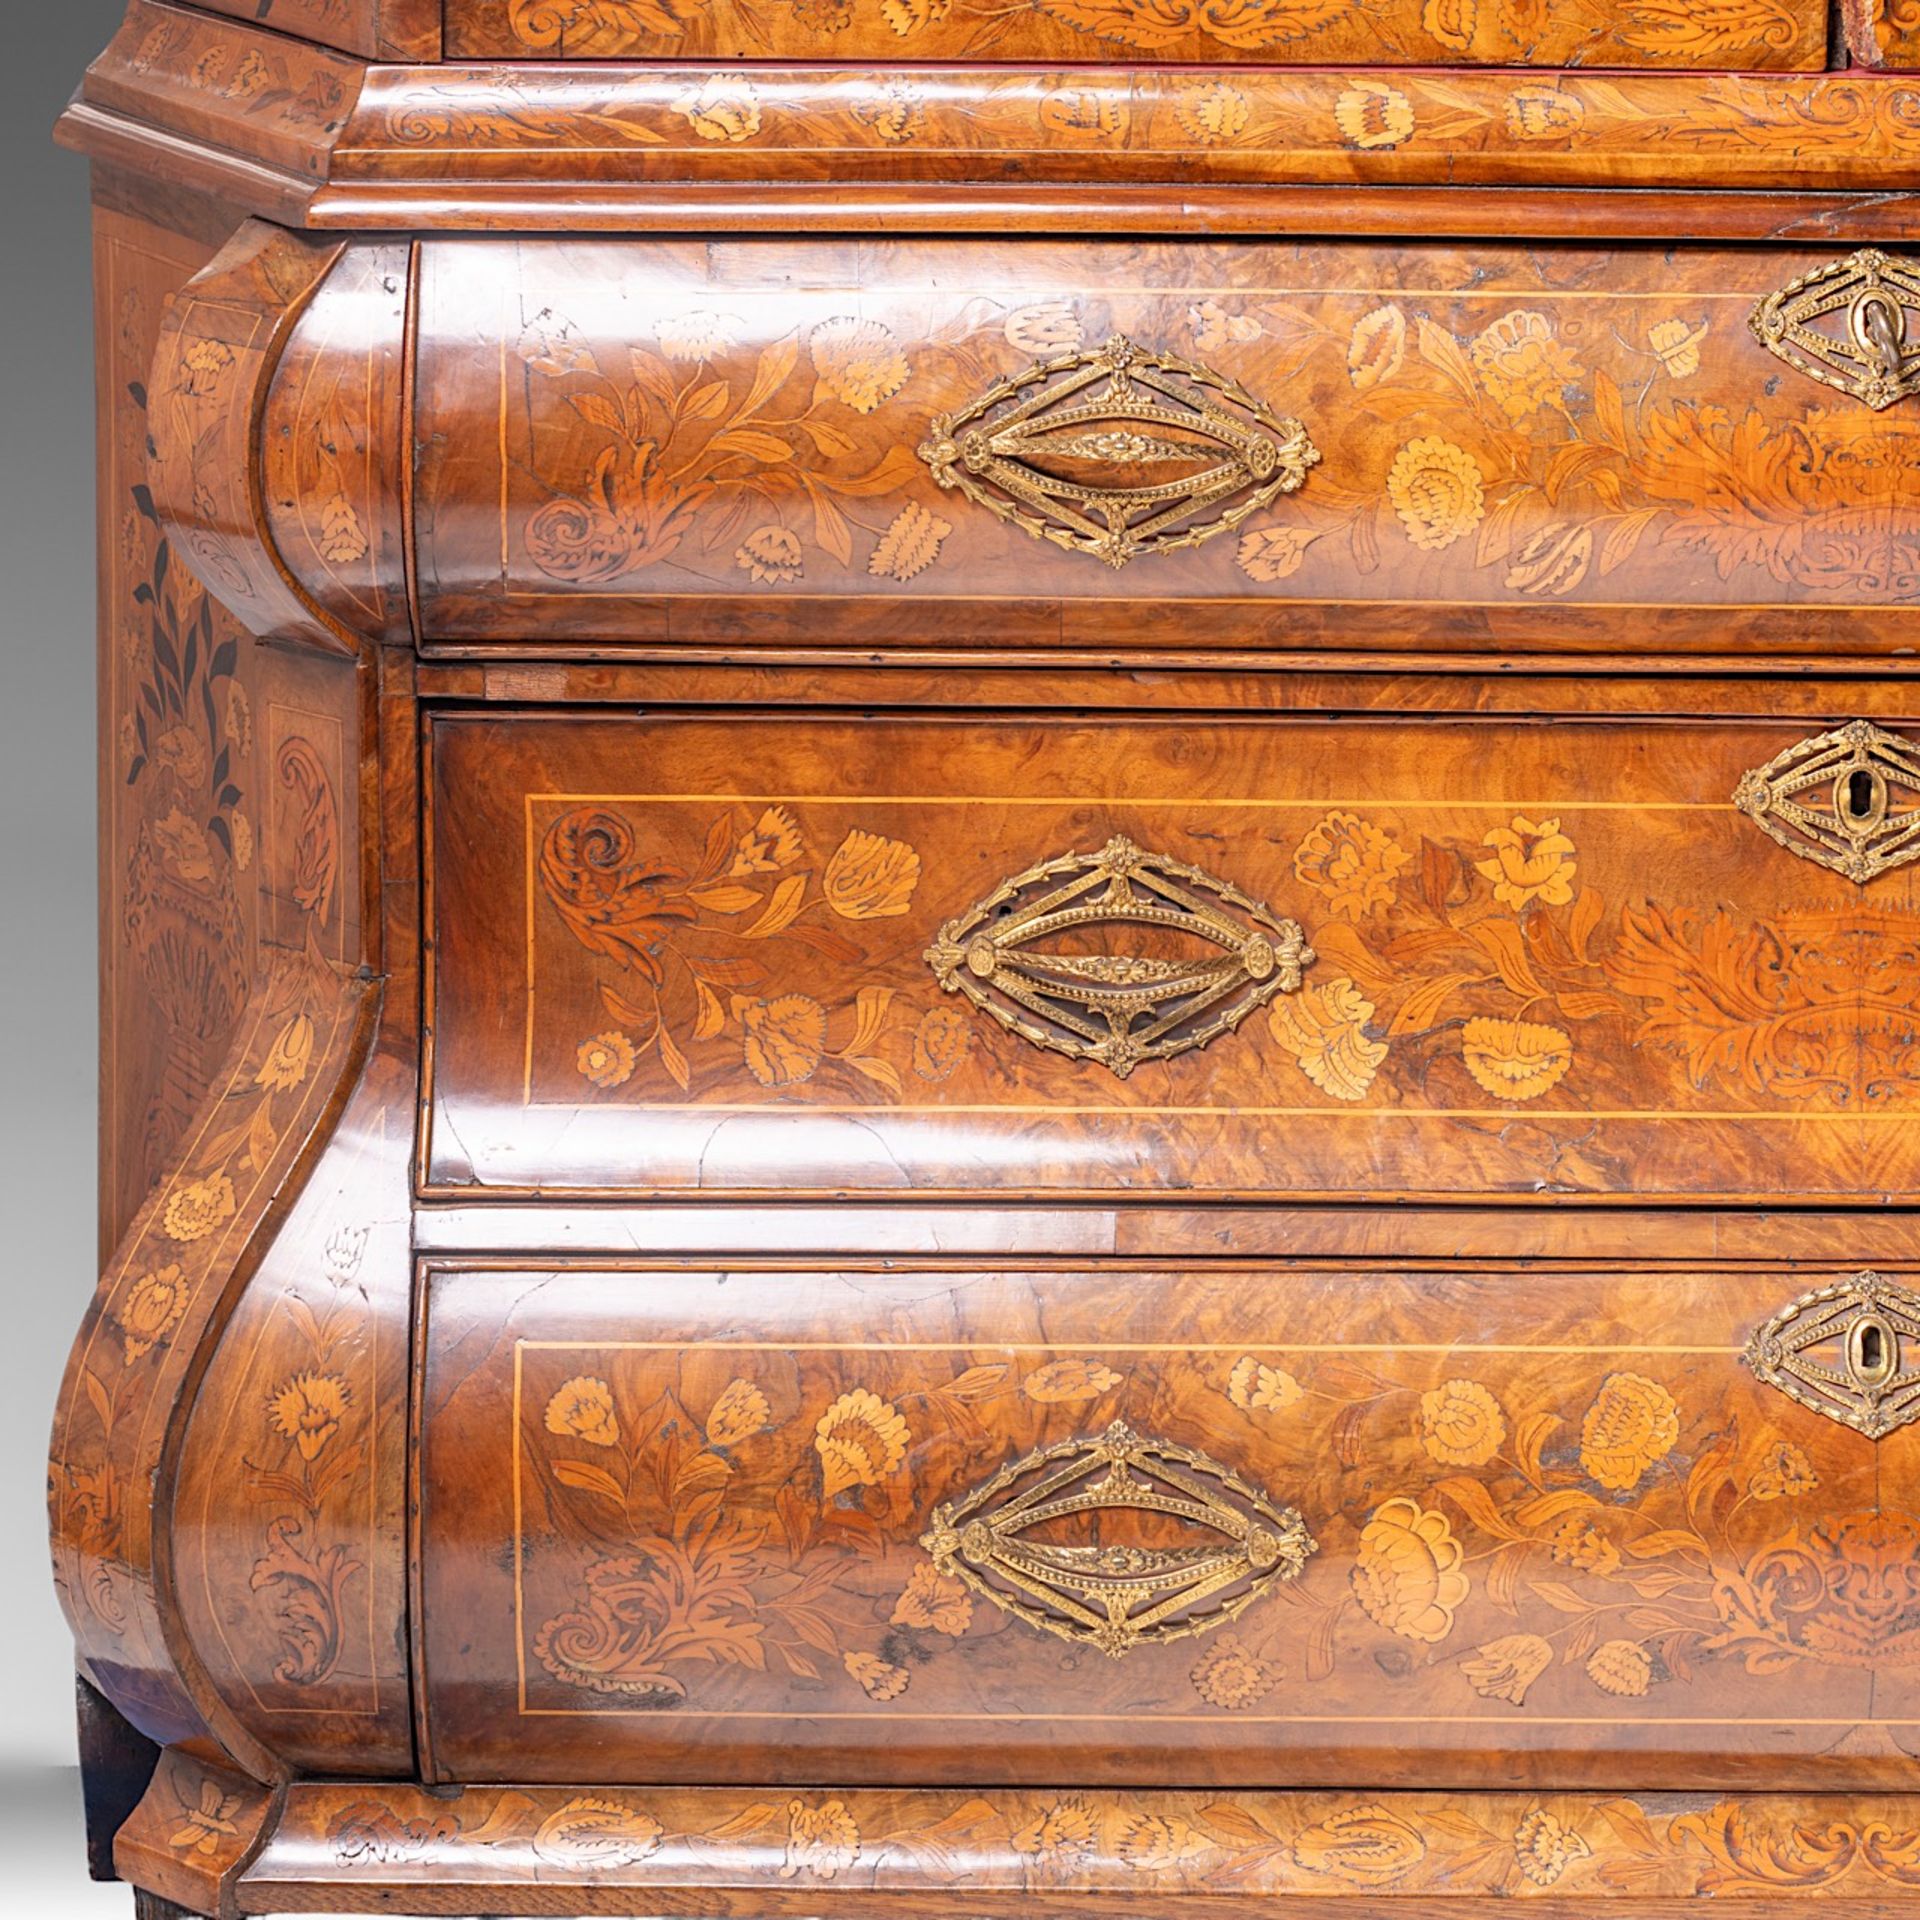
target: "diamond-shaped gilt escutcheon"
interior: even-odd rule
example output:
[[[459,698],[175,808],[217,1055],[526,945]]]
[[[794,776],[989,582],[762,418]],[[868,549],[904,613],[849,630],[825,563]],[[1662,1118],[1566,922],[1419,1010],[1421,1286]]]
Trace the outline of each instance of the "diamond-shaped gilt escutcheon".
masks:
[[[1032,1628],[1121,1657],[1137,1646],[1199,1634],[1233,1619],[1272,1585],[1297,1576],[1317,1546],[1298,1512],[1277,1506],[1227,1468],[1191,1448],[1142,1436],[1118,1420],[1099,1436],[1047,1446],[1009,1464],[973,1493],[936,1509],[921,1544],[941,1570]],[[1097,1537],[1102,1516],[1158,1516],[1193,1536],[1191,1545],[1154,1546]],[[1082,1544],[1046,1537],[1051,1529],[1085,1520],[1097,1536]]]
[[[1920,265],[1868,248],[1803,275],[1757,304],[1750,317],[1751,331],[1769,351],[1807,377],[1844,392],[1877,411],[1920,391]]]
[[[1119,568],[1141,555],[1192,547],[1234,528],[1281,495],[1297,490],[1321,457],[1300,421],[1278,415],[1237,382],[1201,364],[1144,348],[1118,333],[1095,348],[1061,356],[994,383],[959,411],[935,418],[918,452],[941,487],[954,490],[1027,533]]]
[[[1097,852],[1064,855],[1010,878],[964,914],[944,924],[925,956],[940,982],[1037,1047],[1102,1064],[1123,1079],[1143,1060],[1165,1059],[1209,1043],[1278,993],[1298,991],[1313,954],[1298,923],[1281,918],[1215,876],[1116,836]],[[1089,943],[1115,931],[1136,944],[1127,950],[1098,950]]]
[[[1734,804],[1788,851],[1863,884],[1894,868],[1920,858],[1920,751],[1910,742],[1867,721],[1857,721],[1789,747],[1764,766],[1742,776],[1733,796]]]
[[[1754,1333],[1745,1358],[1756,1375],[1803,1406],[1876,1439],[1920,1419],[1920,1295],[1868,1270],[1804,1295]]]

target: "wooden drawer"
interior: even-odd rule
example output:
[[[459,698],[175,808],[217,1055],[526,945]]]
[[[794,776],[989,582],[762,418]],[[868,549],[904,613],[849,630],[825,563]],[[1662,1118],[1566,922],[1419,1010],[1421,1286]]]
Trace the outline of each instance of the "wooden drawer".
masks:
[[[1763,697],[1800,711],[1774,720],[1528,720],[1403,712],[1259,718],[989,715],[931,718],[784,713],[442,717],[432,729],[430,1027],[424,1178],[441,1195],[802,1193],[867,1195],[1899,1199],[1920,1188],[1914,1036],[1920,969],[1913,736],[1846,720],[1842,691],[1769,684]],[[1833,816],[1836,790],[1865,809],[1856,854]]]
[[[429,60],[437,58],[442,46],[441,0],[192,0],[195,6],[247,22],[258,22],[282,34],[294,35],[370,59]]]
[[[993,8],[941,0],[806,0],[771,8],[733,0],[686,5],[657,0],[448,0],[447,31],[450,55],[496,58],[570,58],[938,61],[971,58],[1052,63],[1125,59],[1280,64],[1591,66],[1620,68],[1771,69],[1817,67],[1825,62],[1828,9],[1817,0],[1731,0],[1708,7],[1657,0],[1596,0],[1577,9],[1555,9],[1520,0],[1197,0],[1035,0],[1028,6]]]
[[[1822,1787],[1910,1782],[1920,1738],[1920,1464],[1910,1425],[1872,1437],[1793,1399],[1755,1372],[1755,1335],[1812,1291],[1838,1333],[1877,1314],[1892,1365],[1912,1369],[1920,1328],[1910,1275],[1770,1268],[1412,1270],[1350,1265],[1244,1268],[1200,1261],[1171,1272],[1130,1265],[1044,1270],[478,1268],[431,1275],[424,1360],[420,1612],[433,1769],[467,1781],[1152,1784]]]
[[[1847,654],[1913,648],[1920,586],[1920,401],[1912,372],[1876,377],[1848,325],[1920,330],[1920,268],[1838,251],[1003,241],[730,243],[589,241],[436,244],[421,260],[416,523],[421,627],[431,648],[925,647],[1549,649]],[[326,598],[313,532],[289,525],[281,538]],[[293,404],[283,429],[294,446],[325,426]]]

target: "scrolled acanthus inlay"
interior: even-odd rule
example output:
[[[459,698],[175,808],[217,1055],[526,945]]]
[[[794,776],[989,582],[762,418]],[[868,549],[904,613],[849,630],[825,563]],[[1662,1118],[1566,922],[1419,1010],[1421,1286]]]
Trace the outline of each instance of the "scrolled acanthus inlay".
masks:
[[[1236,1617],[1272,1584],[1297,1577],[1317,1545],[1297,1511],[1276,1506],[1230,1470],[1191,1448],[1142,1436],[1117,1419],[1099,1437],[1049,1445],[1011,1463],[971,1494],[936,1508],[921,1543],[943,1574],[960,1580],[999,1608],[1036,1629],[1121,1657],[1138,1645],[1199,1634]],[[1170,1547],[1098,1538],[1100,1516],[1149,1514],[1184,1523],[1196,1544]],[[1064,1544],[1045,1535],[1058,1523],[1092,1515],[1097,1536],[1087,1544]]]
[[[918,452],[942,488],[956,489],[999,518],[1069,550],[1089,553],[1117,569],[1142,554],[1192,547],[1232,529],[1278,497],[1297,490],[1321,455],[1298,420],[1278,416],[1237,383],[1198,363],[1146,350],[1118,333],[1096,348],[1064,355],[997,382],[955,414],[937,416]]]
[[[960,992],[1003,1025],[1038,1047],[1104,1065],[1123,1079],[1143,1060],[1166,1059],[1206,1044],[1280,992],[1296,992],[1314,955],[1298,922],[1281,918],[1211,874],[1114,836],[1098,853],[1066,855],[1017,874],[942,929],[924,956],[945,989]],[[1060,936],[1072,943],[1105,926],[1148,930],[1161,951],[1107,952],[1039,945]],[[1175,951],[1186,938],[1205,943],[1199,953]]]
[[[1920,754],[1911,743],[1867,721],[1858,721],[1796,744],[1740,779],[1733,803],[1787,850],[1863,884],[1920,856]]]
[[[1755,1375],[1802,1405],[1875,1439],[1920,1419],[1920,1296],[1869,1270],[1804,1295],[1755,1332],[1745,1356]]]
[[[1920,346],[1915,316],[1920,316],[1920,268],[1870,248],[1799,277],[1754,308],[1749,326],[1766,349],[1807,377],[1845,392],[1877,411],[1920,391]]]

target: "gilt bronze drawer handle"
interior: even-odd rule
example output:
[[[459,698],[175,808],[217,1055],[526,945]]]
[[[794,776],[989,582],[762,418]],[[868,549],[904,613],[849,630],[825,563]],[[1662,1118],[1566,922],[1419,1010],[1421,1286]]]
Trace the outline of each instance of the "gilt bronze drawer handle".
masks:
[[[1732,803],[1790,852],[1862,884],[1920,857],[1920,754],[1911,743],[1866,721],[1854,721],[1839,729],[1799,742],[1739,780]]]
[[[1804,1406],[1876,1439],[1920,1418],[1920,1296],[1871,1271],[1864,1271],[1808,1294],[1778,1314],[1753,1336],[1745,1358],[1757,1376]]]
[[[1847,393],[1878,411],[1920,390],[1920,345],[1915,345],[1913,316],[1920,313],[1920,269],[1873,248],[1803,275],[1757,304],[1750,317],[1751,330],[1768,350],[1804,375]]]
[[[1232,529],[1282,494],[1296,491],[1320,456],[1299,420],[1278,416],[1236,382],[1198,363],[1146,350],[1117,333],[1095,349],[1067,354],[996,382],[955,414],[936,417],[919,452],[941,487],[956,490],[1030,534],[1121,567],[1139,555],[1194,546]]]
[[[942,1573],[960,1580],[1002,1610],[1041,1631],[1095,1646],[1116,1659],[1139,1645],[1198,1634],[1231,1620],[1271,1585],[1297,1576],[1317,1546],[1297,1511],[1277,1507],[1228,1469],[1193,1449],[1144,1437],[1117,1420],[1100,1437],[1047,1446],[1008,1465],[975,1492],[936,1509],[921,1543]],[[1152,1513],[1188,1523],[1196,1544],[1165,1549],[1126,1544],[1067,1545],[1032,1537],[1033,1531],[1071,1517]]]
[[[924,956],[945,989],[962,993],[1003,1025],[1038,1047],[1104,1065],[1123,1079],[1143,1060],[1171,1058],[1227,1032],[1277,993],[1299,991],[1304,969],[1315,957],[1298,922],[1282,918],[1210,874],[1115,836],[1098,853],[1065,855],[1010,878],[964,914],[945,923]],[[1197,954],[1062,951],[1037,945],[1042,939],[1110,926],[1157,929],[1168,946],[1187,935],[1203,943]]]

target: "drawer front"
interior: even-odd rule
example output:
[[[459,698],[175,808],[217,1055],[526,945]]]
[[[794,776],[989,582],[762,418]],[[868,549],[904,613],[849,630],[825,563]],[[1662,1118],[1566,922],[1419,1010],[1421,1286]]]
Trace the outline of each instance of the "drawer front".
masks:
[[[1920,583],[1920,400],[1911,366],[1887,376],[1848,329],[1920,338],[1920,268],[1837,252],[1068,242],[679,243],[605,240],[429,246],[421,264],[417,526],[422,625],[431,646],[676,647],[695,643],[1143,647],[1565,648],[1852,653],[1913,645]]]
[[[447,26],[451,54],[499,58],[956,60],[970,57],[1062,63],[1138,59],[1238,64],[1492,65],[1715,69],[1811,68],[1824,63],[1827,10],[1815,0],[1728,0],[1711,8],[1652,0],[1599,0],[1578,9],[1553,9],[1518,0],[1200,0],[1036,0],[1024,7],[996,8],[930,0],[801,0],[767,9],[741,0],[704,0],[699,6],[662,4],[660,0],[449,0]]]
[[[422,1613],[433,1765],[460,1780],[1155,1783],[1278,1785],[1859,1785],[1908,1781],[1920,1743],[1920,1466],[1911,1425],[1869,1437],[1760,1378],[1747,1351],[1777,1313],[1829,1285],[1857,1321],[1864,1282],[1842,1270],[1413,1272],[1349,1267],[1227,1270],[1201,1263],[1184,1271],[447,1270],[431,1276],[423,1401]],[[1896,1272],[1872,1282],[1896,1367],[1920,1358],[1920,1300]],[[1324,1836],[1327,1871],[1360,1840]]]
[[[443,718],[433,730],[431,1028],[426,1179],[440,1193],[1121,1195],[1897,1198],[1920,1187],[1914,1033],[1920,966],[1913,736],[1824,720],[1617,722],[1356,714],[1275,720],[841,717],[742,711],[711,716]],[[1859,850],[1840,850],[1835,794],[1864,810]]]
[[[441,0],[195,0],[200,7],[372,59],[436,59],[441,51]]]

